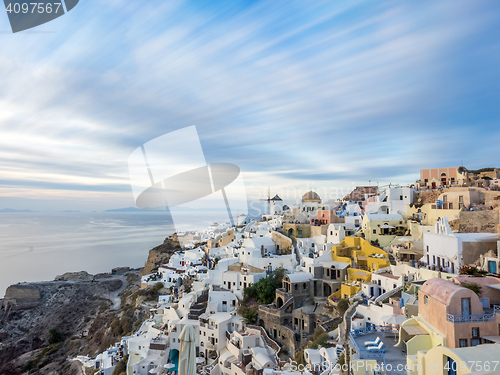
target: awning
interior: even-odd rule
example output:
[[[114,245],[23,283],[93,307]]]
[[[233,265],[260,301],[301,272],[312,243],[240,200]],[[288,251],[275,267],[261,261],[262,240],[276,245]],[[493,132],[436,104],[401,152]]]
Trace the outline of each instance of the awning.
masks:
[[[500,336],[496,335],[498,336],[481,336],[481,338],[497,343],[499,343],[500,345]]]
[[[418,255],[422,255],[422,252],[418,252],[410,249],[400,249],[402,250],[397,250],[398,254],[403,254]]]
[[[380,228],[387,229],[392,229],[396,228],[393,226],[387,225],[383,224],[385,225],[381,225]]]
[[[419,325],[403,325],[402,328],[410,335],[427,335],[428,333],[426,330]]]
[[[485,285],[488,287],[498,290],[500,290],[500,284],[496,284],[492,285]]]

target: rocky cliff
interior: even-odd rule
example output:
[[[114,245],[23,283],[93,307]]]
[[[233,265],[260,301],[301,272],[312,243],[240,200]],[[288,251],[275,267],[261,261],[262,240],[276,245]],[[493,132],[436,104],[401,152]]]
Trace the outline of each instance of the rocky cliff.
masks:
[[[180,245],[176,233],[171,236],[166,238],[162,244],[154,248],[149,251],[149,255],[144,267],[141,270],[140,275],[145,275],[150,274],[157,270],[159,266],[163,264],[168,262],[172,254],[182,249]]]
[[[139,290],[140,278],[136,270],[126,274],[97,279],[90,281],[80,280],[80,275],[66,275],[59,281],[19,284],[9,287],[0,312],[0,374],[5,375],[33,374],[48,375],[66,375],[81,374],[76,363],[67,360],[68,357],[87,354],[94,356],[119,340],[122,334],[130,334],[149,314],[144,308],[131,306],[119,302]],[[120,308],[114,309],[116,299]]]

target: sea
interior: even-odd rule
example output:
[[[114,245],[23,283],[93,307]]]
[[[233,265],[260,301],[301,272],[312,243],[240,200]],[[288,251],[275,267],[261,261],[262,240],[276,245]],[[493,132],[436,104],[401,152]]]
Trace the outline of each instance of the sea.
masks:
[[[53,280],[56,276],[66,272],[86,271],[92,274],[110,272],[112,268],[126,266],[133,268],[142,267],[147,259],[149,250],[163,242],[166,237],[174,232],[174,227],[168,212],[145,211],[135,213],[113,213],[109,212],[91,213],[70,212],[60,213],[38,213],[34,212],[18,213],[0,213],[0,298],[4,296],[7,287],[18,282],[27,282]]]
[[[78,212],[0,212],[0,299],[4,296],[7,286],[21,282],[51,281],[58,275],[68,272],[86,271],[92,274],[109,272],[116,267],[124,267],[139,268],[144,266],[150,250],[163,242],[165,238],[176,231],[197,230],[204,230],[216,221],[220,223],[227,217],[227,211],[216,212],[212,210],[207,211],[189,210],[175,214],[176,223],[175,228],[169,210],[163,211],[107,212],[82,213]],[[249,205],[248,218],[259,218],[265,209],[264,203],[257,201]]]

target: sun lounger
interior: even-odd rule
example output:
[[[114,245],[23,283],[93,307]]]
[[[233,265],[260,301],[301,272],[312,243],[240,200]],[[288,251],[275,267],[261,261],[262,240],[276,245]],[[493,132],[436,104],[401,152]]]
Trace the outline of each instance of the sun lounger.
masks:
[[[368,350],[381,350],[383,347],[383,343],[381,340],[377,346],[371,346],[366,349]]]
[[[378,345],[380,341],[380,337],[377,337],[376,339],[372,341],[368,341],[364,343],[365,346]]]

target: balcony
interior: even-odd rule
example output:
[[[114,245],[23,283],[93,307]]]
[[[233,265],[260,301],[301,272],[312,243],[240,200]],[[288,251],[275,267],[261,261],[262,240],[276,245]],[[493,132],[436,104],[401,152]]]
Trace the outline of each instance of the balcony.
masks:
[[[495,321],[496,318],[496,314],[485,314],[463,315],[457,315],[447,314],[447,321],[454,323],[458,323],[479,322],[486,322]]]

